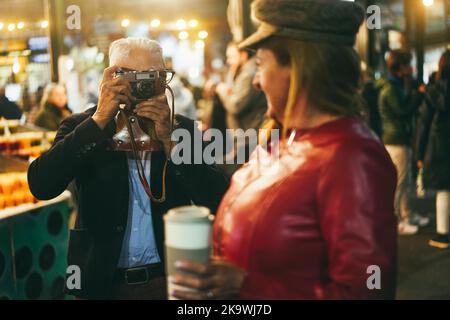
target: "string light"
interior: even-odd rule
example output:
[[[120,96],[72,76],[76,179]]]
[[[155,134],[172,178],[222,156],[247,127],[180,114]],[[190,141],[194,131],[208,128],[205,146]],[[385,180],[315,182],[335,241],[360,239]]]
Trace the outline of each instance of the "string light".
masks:
[[[191,19],[188,24],[189,24],[189,27],[193,28],[197,27],[199,23],[198,20],[194,19]]]
[[[27,26],[29,25],[38,26],[43,29],[48,28],[49,24],[48,20],[43,20],[36,23],[29,23],[22,21],[17,22],[17,24],[13,23],[8,23],[0,22],[0,30],[2,30],[6,29],[11,32],[15,30],[22,30]]]
[[[153,19],[151,22],[151,27],[156,28],[158,28],[160,26],[161,22],[159,19]]]
[[[130,24],[130,20],[128,19],[123,19],[121,22],[121,26],[125,28],[126,26],[127,28]]]
[[[181,40],[186,40],[189,36],[188,32],[184,31],[183,31],[179,33],[178,38]]]
[[[208,32],[204,30],[203,30],[198,33],[198,37],[201,39],[206,39],[208,36]]]
[[[187,25],[185,20],[183,19],[179,19],[178,21],[177,19],[176,26],[179,29],[185,29]]]
[[[205,42],[202,40],[197,40],[195,43],[195,47],[198,49],[203,49],[205,46]]]

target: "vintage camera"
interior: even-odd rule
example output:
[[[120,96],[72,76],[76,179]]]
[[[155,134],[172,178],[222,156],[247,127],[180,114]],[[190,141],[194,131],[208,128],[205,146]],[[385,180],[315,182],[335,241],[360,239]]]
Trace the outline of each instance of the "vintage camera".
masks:
[[[165,92],[166,86],[170,81],[173,76],[173,71],[169,70],[160,70],[138,71],[128,71],[120,70],[116,72],[116,76],[123,77],[128,80],[131,86],[132,90],[132,94],[138,101],[148,100],[148,99],[162,94]]]
[[[140,117],[133,113],[133,110],[138,103],[156,96],[164,94],[167,88],[172,95],[172,118],[174,111],[173,92],[168,85],[174,76],[174,71],[166,69],[161,70],[135,71],[120,70],[116,72],[115,77],[123,77],[130,83],[132,90],[132,94],[136,99],[135,103],[130,106],[121,105],[119,115],[125,126],[111,138],[110,149],[114,151],[130,151],[134,152],[147,151],[153,152],[161,150],[161,145],[156,135],[153,121],[144,117]]]

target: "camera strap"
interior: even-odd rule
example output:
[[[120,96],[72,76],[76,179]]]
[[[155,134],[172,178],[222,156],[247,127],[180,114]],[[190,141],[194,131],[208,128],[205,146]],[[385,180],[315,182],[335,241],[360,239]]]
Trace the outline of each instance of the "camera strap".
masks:
[[[139,151],[137,143],[135,139],[134,133],[128,118],[124,111],[120,109],[120,114],[121,114],[125,123],[131,138],[132,153],[135,160],[138,173],[139,179],[146,193],[150,198],[153,202],[160,203],[164,202],[166,199],[166,178],[168,162],[170,158],[170,154],[166,155],[166,159],[163,167],[162,178],[162,187],[161,196],[158,198],[154,196],[152,192],[149,184],[145,174],[144,166],[142,162],[142,156]],[[172,100],[171,121],[171,126],[170,131],[173,132],[175,117],[175,99],[173,91],[170,87],[166,85],[166,89],[171,93]],[[172,140],[170,143],[172,148]]]

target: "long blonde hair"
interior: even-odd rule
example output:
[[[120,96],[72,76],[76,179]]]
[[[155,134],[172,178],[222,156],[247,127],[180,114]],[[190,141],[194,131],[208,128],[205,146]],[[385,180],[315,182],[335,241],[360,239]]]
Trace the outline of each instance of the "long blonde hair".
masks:
[[[284,113],[284,123],[291,117],[300,94],[305,95],[306,102],[321,111],[329,114],[343,116],[361,116],[361,100],[358,93],[358,89],[361,83],[361,74],[359,57],[353,48],[348,46],[323,43],[307,42],[284,38],[277,38],[273,37],[263,43],[261,47],[271,50],[275,55],[280,65],[291,65],[290,87],[288,94],[288,98]],[[276,120],[270,118],[265,125],[265,129],[272,129],[281,126]],[[285,124],[282,137],[286,139],[286,133],[289,128]]]
[[[64,85],[56,83],[50,83],[48,84],[47,84],[44,90],[42,98],[40,102],[40,109],[43,110],[44,110],[46,105],[49,101],[50,98],[52,94],[55,89],[60,88],[64,89],[66,92],[66,89]]]

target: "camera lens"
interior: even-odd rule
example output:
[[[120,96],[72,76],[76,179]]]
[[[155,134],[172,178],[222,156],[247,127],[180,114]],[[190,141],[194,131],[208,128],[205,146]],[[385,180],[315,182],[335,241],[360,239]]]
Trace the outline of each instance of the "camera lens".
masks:
[[[139,81],[136,86],[137,96],[139,98],[143,99],[147,99],[155,95],[155,89],[154,82],[150,81]]]

